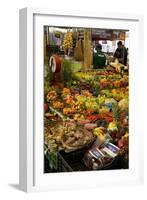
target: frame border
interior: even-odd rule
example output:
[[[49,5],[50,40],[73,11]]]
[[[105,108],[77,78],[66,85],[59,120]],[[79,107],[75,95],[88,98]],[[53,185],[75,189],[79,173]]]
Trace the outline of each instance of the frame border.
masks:
[[[33,39],[34,41],[33,34],[34,36],[33,29],[33,16],[35,15],[58,16],[90,18],[99,18],[106,19],[139,21],[139,36],[143,36],[143,16],[141,15],[113,13],[96,12],[82,11],[76,10],[72,11],[62,10],[54,10],[35,8],[24,8],[19,10],[19,72],[19,185],[20,189],[26,192],[29,192],[43,190],[43,188],[39,188],[35,187],[34,182],[34,174],[33,170],[35,166],[33,152],[34,154],[34,139],[33,141],[34,130],[33,126],[34,122],[34,115],[33,111],[34,111],[33,105],[34,99],[34,76],[33,74],[34,70],[33,57],[34,53],[33,48]],[[143,40],[142,38],[140,46],[143,47]],[[144,52],[140,51],[140,56],[143,57],[143,53]],[[143,171],[141,174],[141,178],[143,181]],[[141,60],[141,65],[143,64]],[[143,164],[143,158],[142,161]]]

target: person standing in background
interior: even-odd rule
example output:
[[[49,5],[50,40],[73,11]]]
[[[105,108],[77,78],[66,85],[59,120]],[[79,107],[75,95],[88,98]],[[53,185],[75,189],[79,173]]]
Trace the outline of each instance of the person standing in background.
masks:
[[[106,65],[106,57],[104,53],[102,51],[102,45],[100,44],[98,44],[95,49],[96,49],[96,52],[93,53],[93,68],[96,69],[103,69]]]
[[[114,54],[114,58],[117,58],[121,64],[125,65],[126,67],[127,65],[127,60],[128,52],[126,48],[123,44],[122,41],[119,41],[117,44],[117,48]]]

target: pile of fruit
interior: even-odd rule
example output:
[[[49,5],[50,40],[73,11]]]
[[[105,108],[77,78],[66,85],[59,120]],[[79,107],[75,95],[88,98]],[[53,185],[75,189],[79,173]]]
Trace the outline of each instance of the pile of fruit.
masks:
[[[93,71],[91,72],[76,72],[74,75],[75,79],[80,80],[80,81],[90,83],[93,87],[93,83],[94,85],[98,85],[100,88],[101,89],[110,88],[108,89],[113,88],[117,88],[124,87],[128,86],[128,76],[126,75],[125,74],[122,78],[120,74],[116,74],[112,75],[112,71],[110,74],[106,72],[100,73],[100,74],[97,72],[93,72]]]
[[[101,90],[101,94],[105,94],[107,97],[117,99],[115,100],[120,101],[122,99],[127,99],[128,97],[128,92],[129,94],[128,87],[125,88],[122,88],[108,89]]]
[[[128,160],[128,143],[129,139],[128,128],[128,75],[120,76],[112,73],[106,76],[105,74],[97,75],[98,71],[96,72],[92,71],[87,73],[81,72],[75,72],[77,78],[73,80],[70,88],[64,85],[58,89],[57,85],[49,88],[45,96],[44,113],[45,121],[44,125],[45,129],[45,135],[48,147],[51,151],[57,150],[57,152],[61,148],[65,150],[70,149],[69,145],[70,143],[71,149],[75,149],[81,147],[85,145],[84,141],[89,141],[86,135],[84,137],[84,133],[89,134],[89,131],[95,139],[98,138],[101,140],[109,140],[113,143],[120,148],[120,154]],[[79,138],[78,143],[76,143],[76,139],[74,135],[79,135],[75,129],[67,133],[65,138],[61,133],[62,137],[62,141],[57,141],[60,137],[55,131],[51,133],[50,130],[56,130],[56,124],[60,125],[69,121],[79,128],[76,130],[88,130],[83,132],[83,137]],[[104,87],[98,87],[94,83],[96,82]],[[51,137],[51,141],[47,140]],[[93,87],[89,84],[94,84]],[[77,144],[77,146],[71,146]]]

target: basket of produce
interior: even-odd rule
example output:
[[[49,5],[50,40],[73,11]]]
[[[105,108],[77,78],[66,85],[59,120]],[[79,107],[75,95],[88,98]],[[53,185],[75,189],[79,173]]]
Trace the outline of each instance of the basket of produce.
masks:
[[[95,138],[94,139],[93,133],[84,128],[79,125],[78,125],[73,121],[67,120],[65,121],[61,122],[54,126],[49,129],[45,128],[45,143],[49,150],[50,151],[58,151],[63,150],[66,152],[70,152],[83,148],[83,147],[88,145],[93,142]]]

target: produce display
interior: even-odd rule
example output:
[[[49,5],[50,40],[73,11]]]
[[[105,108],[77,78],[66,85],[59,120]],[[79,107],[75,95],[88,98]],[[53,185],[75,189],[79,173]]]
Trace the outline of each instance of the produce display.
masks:
[[[45,172],[65,172],[95,170],[116,169],[127,169],[129,162],[129,72],[128,74],[129,61],[127,54],[128,51],[123,44],[129,44],[120,41],[117,43],[118,36],[114,37],[113,31],[97,30],[92,31],[92,28],[60,27],[47,27],[44,52],[45,59],[44,68],[44,152]],[[95,66],[93,60],[94,55],[103,63],[106,62],[101,66]],[[52,35],[56,39],[56,43],[52,46],[51,40]],[[106,57],[105,61],[103,62],[103,57]],[[117,54],[113,51],[117,51]]]
[[[118,148],[118,154],[122,156],[127,162],[128,158],[128,143],[129,139],[128,128],[128,76],[126,75],[122,76],[118,74],[109,73],[100,71],[90,71],[88,72],[73,72],[70,87],[68,85],[68,81],[62,85],[52,85],[48,86],[48,91],[45,96],[44,113],[44,120],[45,144],[49,152],[61,152],[59,151],[71,152],[82,148],[96,141],[100,143],[110,142]],[[111,161],[115,159],[110,158]],[[96,168],[100,169],[101,167]]]

